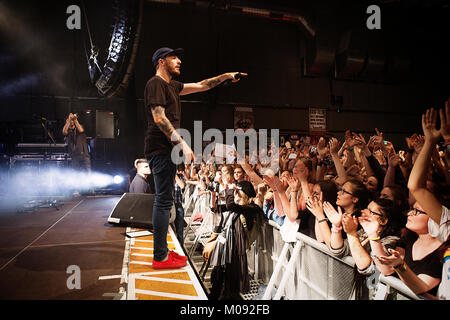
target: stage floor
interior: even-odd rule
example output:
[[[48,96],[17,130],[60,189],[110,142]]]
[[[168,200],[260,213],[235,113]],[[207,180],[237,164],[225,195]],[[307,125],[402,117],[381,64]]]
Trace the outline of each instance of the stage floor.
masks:
[[[121,283],[126,242],[125,232],[126,228],[107,223],[110,212],[120,198],[119,196],[98,196],[96,197],[77,197],[66,201],[59,211],[54,208],[40,208],[34,211],[18,213],[14,212],[1,212],[0,220],[0,299],[47,299],[108,300],[123,298],[120,292],[126,291],[126,283]]]
[[[207,296],[201,283],[190,262],[184,268],[169,270],[156,270],[152,269],[153,253],[153,235],[135,238],[126,237],[126,232],[142,230],[108,223],[108,218],[121,196],[102,196],[88,197],[84,196],[66,200],[58,210],[54,207],[42,208],[27,212],[1,211],[0,219],[0,300],[163,300],[206,300]],[[184,252],[170,226],[167,237],[169,248],[184,256]]]

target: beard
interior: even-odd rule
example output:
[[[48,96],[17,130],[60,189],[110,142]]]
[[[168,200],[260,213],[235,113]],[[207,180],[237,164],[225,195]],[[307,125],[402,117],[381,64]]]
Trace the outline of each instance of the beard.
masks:
[[[180,76],[181,73],[180,70],[175,67],[169,67],[168,66],[167,71],[170,75],[172,77]]]

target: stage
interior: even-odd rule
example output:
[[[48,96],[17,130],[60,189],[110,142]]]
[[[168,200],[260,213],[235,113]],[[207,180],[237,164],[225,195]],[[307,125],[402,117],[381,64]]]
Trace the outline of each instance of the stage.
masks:
[[[119,200],[121,196],[80,196],[66,201],[58,208],[41,208],[28,212],[2,212],[0,216],[0,300],[95,300],[178,299],[204,300],[206,296],[190,264],[180,270],[154,271],[151,267],[153,248],[152,237],[127,238],[125,232],[136,229],[110,224],[107,220],[112,210]],[[179,253],[184,254],[171,229],[168,235],[169,247]],[[162,288],[167,288],[166,293]]]

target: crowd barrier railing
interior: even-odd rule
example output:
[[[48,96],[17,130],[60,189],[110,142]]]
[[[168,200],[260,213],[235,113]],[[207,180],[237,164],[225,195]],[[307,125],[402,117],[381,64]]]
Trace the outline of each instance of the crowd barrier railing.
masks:
[[[268,221],[264,227],[259,237],[248,254],[249,267],[255,279],[262,283],[267,285],[263,299],[316,300],[324,299],[337,300],[355,299],[352,293],[352,283],[354,271],[354,261],[352,257],[337,258],[331,254],[325,244],[321,243],[301,233],[297,232],[297,241],[292,243],[286,243],[282,240],[279,226],[273,221]],[[368,278],[366,284],[370,292],[369,298],[375,300],[405,300],[422,299],[416,295],[398,278],[391,276],[384,276],[377,272],[372,276]]]
[[[267,286],[262,299],[317,300],[343,300],[354,299],[352,292],[352,283],[354,271],[354,261],[352,257],[337,258],[331,254],[325,244],[321,243],[299,232],[296,236],[297,240],[291,243],[285,243],[282,239],[279,225],[274,221],[270,220],[263,225],[260,235],[247,253],[249,273],[254,279]],[[380,300],[416,300],[421,298],[414,294],[401,280],[392,276],[383,276],[378,272],[367,281],[370,293],[369,299]],[[192,216],[194,208],[200,209],[197,202],[202,200],[201,207],[207,206],[207,202],[196,196],[193,185],[185,194],[183,205],[187,217]],[[212,228],[207,213],[203,222],[205,229],[200,232],[195,232],[197,237],[202,238],[206,233],[211,234]]]

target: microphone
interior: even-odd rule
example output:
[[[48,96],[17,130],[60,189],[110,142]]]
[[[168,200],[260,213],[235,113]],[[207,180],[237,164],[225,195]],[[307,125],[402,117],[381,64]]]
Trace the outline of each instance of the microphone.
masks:
[[[228,79],[226,80],[216,87],[225,87],[231,84],[233,80],[233,79]],[[245,75],[239,72],[240,73],[235,74],[234,79],[236,80],[238,80],[244,77]]]

